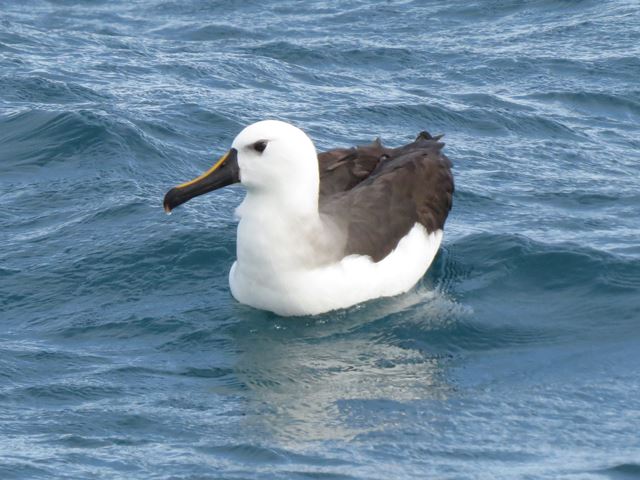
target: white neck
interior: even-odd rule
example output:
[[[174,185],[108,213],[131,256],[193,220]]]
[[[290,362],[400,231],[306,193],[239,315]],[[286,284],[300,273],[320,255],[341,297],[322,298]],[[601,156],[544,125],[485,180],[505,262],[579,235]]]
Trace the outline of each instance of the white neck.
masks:
[[[318,199],[317,188],[307,190],[291,188],[286,195],[274,195],[274,191],[248,190],[244,200],[236,212],[240,220],[237,237],[237,260],[239,268],[250,268],[260,270],[261,274],[269,275],[278,271],[306,268],[317,260],[318,242],[323,236],[323,229],[318,210]]]

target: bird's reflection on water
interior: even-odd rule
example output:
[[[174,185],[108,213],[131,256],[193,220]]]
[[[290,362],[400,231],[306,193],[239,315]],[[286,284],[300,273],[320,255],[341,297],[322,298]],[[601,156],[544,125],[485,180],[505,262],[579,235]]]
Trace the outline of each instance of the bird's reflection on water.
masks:
[[[447,367],[451,357],[435,351],[421,337],[428,337],[429,330],[441,328],[465,313],[465,309],[444,295],[421,286],[408,294],[317,317],[301,318],[283,318],[264,313],[257,317],[253,310],[249,321],[234,324],[230,331],[238,350],[233,389],[229,393],[240,390],[249,403],[247,422],[283,440],[301,441],[352,439],[360,434],[384,428],[388,421],[374,403],[410,403],[416,400],[446,399],[454,387],[447,378]]]

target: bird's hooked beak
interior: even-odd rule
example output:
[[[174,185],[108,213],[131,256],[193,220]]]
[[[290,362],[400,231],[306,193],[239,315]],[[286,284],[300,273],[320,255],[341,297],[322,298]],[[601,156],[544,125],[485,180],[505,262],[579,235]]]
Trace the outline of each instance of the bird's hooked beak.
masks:
[[[186,202],[195,197],[226,186],[236,183],[240,181],[239,169],[237,156],[238,152],[235,148],[231,148],[228,152],[223,155],[209,170],[196,178],[171,189],[165,195],[163,204],[165,212],[169,213],[176,207]]]

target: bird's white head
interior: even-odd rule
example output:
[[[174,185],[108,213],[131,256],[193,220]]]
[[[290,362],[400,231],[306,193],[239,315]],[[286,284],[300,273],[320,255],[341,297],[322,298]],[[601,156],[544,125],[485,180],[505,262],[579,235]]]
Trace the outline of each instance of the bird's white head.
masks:
[[[252,193],[274,196],[284,195],[286,201],[295,201],[294,195],[298,189],[317,194],[319,179],[317,154],[311,139],[300,129],[285,122],[273,120],[266,120],[249,125],[238,134],[233,142],[232,146],[237,152],[241,183]]]
[[[233,141],[232,148],[206,172],[197,178],[176,187],[166,194],[164,204],[167,212],[194,197],[239,181],[246,187],[248,193],[245,203],[265,203],[275,208],[294,210],[305,212],[317,211],[319,186],[319,176],[317,154],[312,141],[302,130],[285,122],[273,120],[266,120],[249,125],[240,132]]]

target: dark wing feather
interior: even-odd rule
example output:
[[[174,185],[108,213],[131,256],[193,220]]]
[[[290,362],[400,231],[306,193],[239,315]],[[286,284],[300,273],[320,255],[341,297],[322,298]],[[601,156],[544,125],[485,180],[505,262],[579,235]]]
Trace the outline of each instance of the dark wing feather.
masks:
[[[340,151],[348,154],[326,152],[325,161],[335,155],[334,159],[338,165],[333,171],[341,169],[341,177],[334,177],[321,173],[321,188],[320,207],[322,212],[333,220],[346,234],[345,255],[353,254],[370,255],[374,261],[379,261],[388,255],[417,222],[423,225],[429,233],[442,229],[451,207],[454,187],[450,161],[441,151],[443,144],[423,131],[413,143],[396,149],[386,149],[380,145]],[[340,179],[339,185],[322,185],[323,181],[330,182],[335,178]],[[368,171],[365,175],[358,175],[352,172]],[[370,148],[365,153],[362,148]]]
[[[369,176],[384,159],[388,158],[391,150],[383,147],[379,139],[369,145],[350,148],[335,149],[318,154],[320,177],[320,196],[324,197],[349,190]]]

